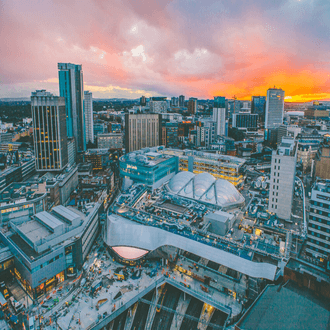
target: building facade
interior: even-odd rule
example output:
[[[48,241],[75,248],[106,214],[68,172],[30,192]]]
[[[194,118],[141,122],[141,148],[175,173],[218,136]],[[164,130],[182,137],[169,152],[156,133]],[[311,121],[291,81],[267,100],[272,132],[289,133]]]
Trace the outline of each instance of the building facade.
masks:
[[[310,202],[310,208],[308,228],[306,253],[314,257],[327,260],[330,254],[330,193],[330,184],[329,180],[323,180],[315,183],[312,189],[311,197]]]
[[[178,157],[159,153],[157,148],[152,148],[151,150],[147,148],[137,153],[128,153],[120,158],[120,174],[123,179],[128,179],[136,183],[142,183],[154,189],[155,189],[174,176],[178,171],[178,166],[179,162]]]
[[[253,114],[257,114],[259,119],[260,124],[261,123],[264,123],[265,119],[265,113],[266,101],[266,97],[264,96],[252,96],[251,107],[251,113]]]
[[[97,139],[98,141],[98,148],[103,149],[116,149],[123,148],[123,134],[121,133],[107,133],[103,134],[99,134]]]
[[[93,101],[92,92],[86,91],[84,91],[84,107],[85,123],[85,127],[86,145],[89,141],[93,143],[94,143],[94,130],[93,125],[94,127],[93,116]]]
[[[284,113],[284,100],[285,92],[281,89],[271,88],[273,89],[268,89],[267,93],[267,97],[265,115],[265,129],[272,128],[280,125],[283,123]]]
[[[185,96],[184,95],[180,95],[179,98],[179,107],[184,107],[185,105]]]
[[[43,90],[38,90],[32,93],[31,98],[31,106],[33,122],[34,145],[36,158],[36,169],[39,171],[58,171],[63,169],[68,163],[67,140],[66,114],[65,107],[65,98],[54,96],[50,93]]]
[[[198,107],[197,98],[190,98],[188,102],[188,113],[191,114],[196,114]]]
[[[161,145],[162,141],[162,119],[160,114],[125,114],[125,147],[126,153],[148,147],[152,147],[156,146]]]
[[[290,221],[291,215],[292,203],[294,190],[296,167],[296,151],[294,145],[291,145],[290,147],[282,149],[279,147],[277,151],[273,151],[271,165],[271,170],[268,211],[276,214],[280,219],[289,219]]]
[[[152,97],[150,100],[149,104],[150,108],[150,112],[155,113],[165,113],[167,110],[167,98],[165,97]]]
[[[66,115],[67,123],[67,137],[74,137],[76,140],[78,151],[82,151],[86,149],[85,128],[85,119],[83,105],[84,96],[83,85],[83,77],[82,66],[69,63],[58,63],[59,77],[59,88],[60,96],[65,98]]]
[[[158,151],[164,154],[176,156],[179,158],[179,171],[188,171],[197,174],[205,172],[209,173],[218,179],[223,179],[227,180],[236,186],[240,185],[244,182],[244,178],[240,171],[241,168],[245,162],[245,159],[229,156],[198,151],[190,150],[169,149],[164,149]]]
[[[85,215],[75,209],[58,206],[54,207],[50,213],[44,211],[36,214],[27,221],[13,220],[9,221],[11,225],[10,230],[0,232],[0,238],[3,244],[8,246],[14,257],[14,273],[16,278],[21,284],[32,299],[37,299],[45,294],[49,294],[58,285],[66,279],[76,276],[77,272],[81,269],[85,259],[94,241],[99,229],[98,210],[101,204],[97,203],[89,213]]]
[[[255,130],[257,129],[258,121],[258,114],[244,113],[236,113],[232,115],[232,127],[242,128],[246,128],[249,130]]]

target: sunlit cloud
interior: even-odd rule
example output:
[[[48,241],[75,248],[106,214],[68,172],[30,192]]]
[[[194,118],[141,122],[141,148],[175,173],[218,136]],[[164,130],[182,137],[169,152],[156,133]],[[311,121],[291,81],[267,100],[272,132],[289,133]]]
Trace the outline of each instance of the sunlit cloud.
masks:
[[[23,2],[19,0],[3,0],[0,24],[1,33],[0,84],[0,97],[22,96],[27,97],[34,88],[44,88],[58,94],[57,67],[57,62],[68,62],[82,64],[86,90],[91,89],[95,97],[119,97],[138,98],[140,94],[174,96],[183,94],[188,97],[211,98],[215,95],[236,96],[242,99],[250,99],[252,95],[266,95],[267,88],[275,86],[285,89],[286,101],[324,99],[329,98],[330,74],[329,52],[330,0],[277,0],[224,1],[210,0],[200,1],[172,0],[138,1],[129,0],[113,1],[93,0],[46,2],[34,0]]]

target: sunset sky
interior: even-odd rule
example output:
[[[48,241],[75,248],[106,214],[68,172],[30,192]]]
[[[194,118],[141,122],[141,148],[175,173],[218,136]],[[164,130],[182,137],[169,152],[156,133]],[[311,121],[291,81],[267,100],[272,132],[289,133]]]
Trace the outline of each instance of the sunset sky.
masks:
[[[85,90],[91,90],[95,98],[111,98],[116,97],[137,98],[141,96],[178,96],[182,94],[187,97],[210,98],[218,94],[230,98],[234,95],[241,99],[250,99],[251,95],[266,95],[267,88],[275,86],[285,90],[286,101],[302,101],[330,99],[330,0],[127,0],[59,0],[55,1],[19,0],[0,0],[0,97],[27,97],[36,89],[46,89],[58,95],[57,62],[69,62],[83,65]]]

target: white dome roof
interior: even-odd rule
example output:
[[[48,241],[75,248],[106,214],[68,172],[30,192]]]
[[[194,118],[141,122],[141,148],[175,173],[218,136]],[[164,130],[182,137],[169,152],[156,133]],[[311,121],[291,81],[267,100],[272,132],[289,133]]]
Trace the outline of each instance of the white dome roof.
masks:
[[[195,175],[191,172],[184,171],[177,174],[171,179],[168,185],[168,189],[172,192],[181,196],[192,198],[224,207],[234,204],[240,204],[244,202],[244,197],[239,192],[233,184],[226,180],[222,179],[216,180],[210,173],[202,173]]]
[[[178,173],[170,180],[170,181],[168,186],[172,192],[177,193],[194,177],[194,174],[191,172],[183,171]]]
[[[197,175],[194,178],[194,186],[195,198],[200,198],[210,187],[213,183],[214,183],[215,179],[211,174],[205,172]]]

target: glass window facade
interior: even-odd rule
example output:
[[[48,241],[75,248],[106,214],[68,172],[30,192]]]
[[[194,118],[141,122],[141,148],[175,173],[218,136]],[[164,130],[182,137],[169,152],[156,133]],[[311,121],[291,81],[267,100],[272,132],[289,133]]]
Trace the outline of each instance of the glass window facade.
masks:
[[[178,173],[178,157],[172,157],[164,160],[153,166],[147,166],[137,163],[126,161],[120,161],[120,173],[122,177],[131,179],[135,182],[143,183],[149,186],[153,186],[156,182],[162,179],[168,175],[172,173]]]

